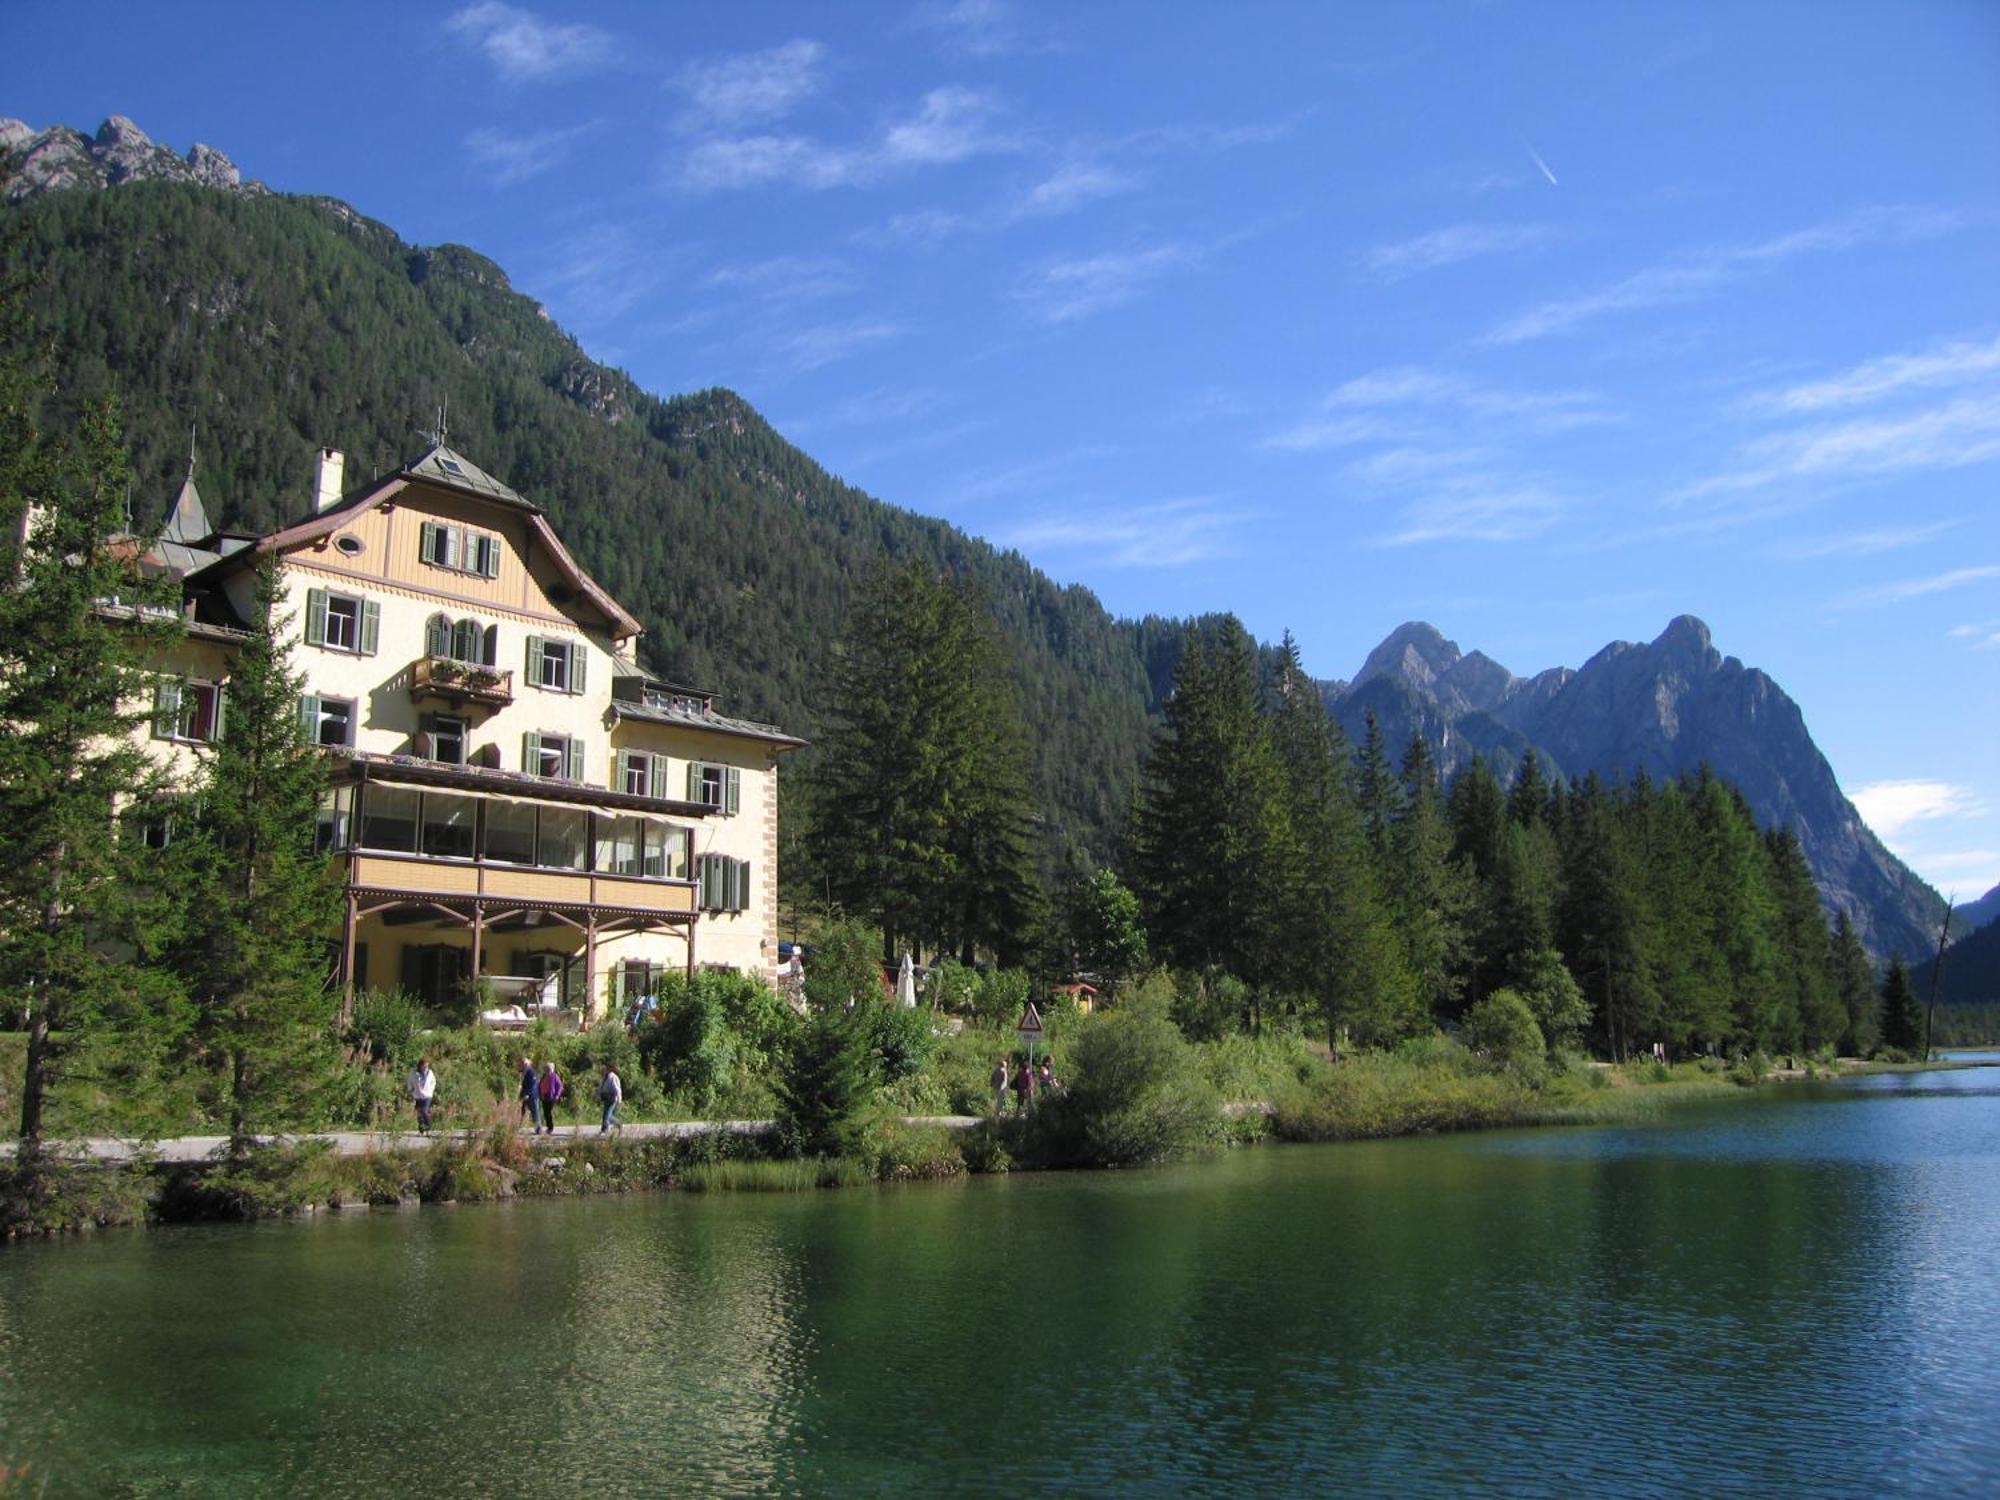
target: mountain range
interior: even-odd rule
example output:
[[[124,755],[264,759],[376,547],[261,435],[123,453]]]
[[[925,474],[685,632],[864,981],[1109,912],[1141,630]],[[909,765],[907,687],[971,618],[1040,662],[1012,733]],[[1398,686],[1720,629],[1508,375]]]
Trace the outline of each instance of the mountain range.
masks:
[[[28,317],[52,353],[57,422],[74,401],[116,392],[135,472],[134,525],[156,523],[192,463],[211,509],[228,528],[265,530],[305,510],[314,453],[324,443],[346,449],[351,475],[387,471],[449,417],[451,443],[543,505],[585,566],[642,620],[654,670],[719,691],[733,709],[814,735],[824,720],[830,657],[855,582],[877,558],[919,558],[975,582],[1008,643],[1035,750],[1041,838],[1053,870],[1074,857],[1111,858],[1178,652],[1183,621],[1112,618],[1088,590],[1058,585],[1018,556],[840,482],[783,439],[739,395],[718,389],[664,400],[593,360],[491,261],[465,246],[416,247],[336,199],[272,194],[207,145],[180,156],[115,115],[93,135],[0,119],[0,244],[33,280]],[[1331,710],[1357,742],[1371,711],[1394,748],[1421,732],[1448,773],[1480,754],[1506,779],[1530,751],[1558,776],[1671,776],[1704,765],[1740,787],[1761,821],[1795,828],[1829,906],[1848,910],[1876,956],[1927,954],[1943,904],[1860,821],[1792,702],[1768,675],[1716,651],[1702,622],[1682,615],[1649,644],[1612,643],[1583,665],[1523,677],[1418,621],[1394,629],[1350,681],[1320,685]]]

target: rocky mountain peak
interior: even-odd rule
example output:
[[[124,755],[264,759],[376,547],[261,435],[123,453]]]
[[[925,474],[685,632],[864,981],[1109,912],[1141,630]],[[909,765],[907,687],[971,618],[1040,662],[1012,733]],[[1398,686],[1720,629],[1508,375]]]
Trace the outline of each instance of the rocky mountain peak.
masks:
[[[1426,692],[1433,689],[1438,680],[1460,660],[1462,654],[1456,644],[1446,638],[1433,626],[1425,622],[1408,622],[1396,629],[1372,651],[1354,681],[1356,687],[1376,677],[1392,676]]]
[[[19,119],[0,120],[0,190],[11,204],[48,192],[77,188],[100,190],[133,182],[169,180],[259,196],[268,191],[260,182],[245,182],[231,159],[210,146],[197,142],[184,157],[150,138],[133,120],[112,114],[91,137],[62,124],[39,131]]]
[[[1674,618],[1652,644],[1655,653],[1666,655],[1689,666],[1713,669],[1722,662],[1712,643],[1712,636],[1708,626],[1696,616],[1684,614]]]

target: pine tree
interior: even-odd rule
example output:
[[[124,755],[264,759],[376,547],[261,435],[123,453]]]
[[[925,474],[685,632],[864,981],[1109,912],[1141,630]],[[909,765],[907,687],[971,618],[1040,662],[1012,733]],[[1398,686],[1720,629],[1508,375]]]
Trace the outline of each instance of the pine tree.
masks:
[[[1389,831],[1402,810],[1401,791],[1389,761],[1382,729],[1373,709],[1369,707],[1364,714],[1364,734],[1356,769],[1355,792],[1364,831],[1377,858],[1386,856],[1389,844]]]
[[[1839,1045],[1842,1056],[1868,1057],[1878,1042],[1877,1012],[1878,1004],[1873,966],[1845,909],[1839,911],[1830,940],[1830,964],[1837,994],[1846,1018]]]
[[[20,521],[23,538],[0,589],[0,811],[0,990],[18,998],[26,1014],[27,1046],[21,1089],[20,1157],[32,1174],[41,1163],[52,1091],[67,1080],[95,1082],[131,1113],[154,1092],[180,1016],[172,978],[153,963],[176,915],[175,892],[157,880],[146,844],[116,812],[156,806],[173,788],[167,772],[132,737],[150,716],[150,681],[144,665],[179,635],[178,614],[133,568],[130,545],[117,539],[127,483],[115,408],[106,402],[87,411],[73,441],[43,440],[33,416],[42,394],[14,353],[13,296],[0,296],[8,347],[0,362],[0,511]]]
[[[1451,830],[1446,820],[1434,761],[1420,732],[1414,732],[1407,746],[1399,773],[1401,809],[1388,831],[1386,869],[1389,904],[1425,1008],[1437,1020],[1459,1014],[1472,954],[1471,922],[1476,894],[1468,867],[1453,855]]]
[[[1594,774],[1565,799],[1560,835],[1561,865],[1558,941],[1579,986],[1591,1004],[1600,1043],[1611,1058],[1622,1059],[1650,1041],[1686,1042],[1664,1019],[1653,966],[1647,959],[1652,933],[1642,879],[1643,864],[1634,858],[1616,808]]]
[[[1424,1019],[1421,1000],[1390,922],[1356,804],[1348,745],[1300,667],[1296,645],[1287,633],[1281,650],[1278,705],[1273,728],[1274,746],[1284,773],[1289,850],[1281,902],[1280,971],[1288,991],[1310,998],[1325,1025],[1330,1045],[1338,1046],[1342,1030],[1351,1030],[1366,1041],[1390,1042],[1414,1030]]]
[[[1880,1040],[1883,1047],[1898,1050],[1913,1057],[1922,1045],[1924,1018],[1906,967],[1899,958],[1893,961],[1881,987]]]
[[[1831,965],[1832,949],[1817,887],[1797,836],[1789,829],[1767,831],[1764,838],[1776,911],[1780,984],[1787,997],[1783,1008],[1786,1031],[1773,1041],[1788,1051],[1798,1046],[1810,1051],[1837,1044],[1845,1033],[1848,1019]]]
[[[1221,967],[1253,986],[1266,982],[1278,970],[1278,900],[1286,842],[1281,789],[1267,721],[1260,709],[1256,649],[1233,616],[1189,625],[1161,730],[1145,768],[1145,787],[1134,837],[1134,886],[1145,910],[1147,931],[1156,955],[1190,968]]]
[[[1533,825],[1546,817],[1550,795],[1550,790],[1535,750],[1529,749],[1524,756],[1508,795],[1507,810],[1510,820],[1519,825]]]
[[[331,862],[314,849],[316,816],[327,779],[326,758],[304,738],[297,711],[303,679],[290,669],[279,569],[268,562],[258,571],[252,632],[236,653],[225,692],[221,733],[207,761],[197,825],[186,857],[190,918],[175,957],[197,1011],[193,1046],[215,1079],[215,1109],[226,1120],[232,1149],[240,1152],[257,1132],[296,1124],[309,1115],[317,1091],[333,1068],[336,997],[328,982],[327,942],[334,929],[339,887]]]

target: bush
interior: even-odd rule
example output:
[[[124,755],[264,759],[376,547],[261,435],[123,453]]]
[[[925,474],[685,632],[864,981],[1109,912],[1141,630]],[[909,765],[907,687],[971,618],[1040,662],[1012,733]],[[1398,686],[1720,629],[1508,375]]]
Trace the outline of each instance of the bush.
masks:
[[[1068,1091],[1039,1112],[1032,1126],[1043,1150],[1056,1158],[1106,1166],[1161,1160],[1218,1143],[1222,1128],[1216,1094],[1201,1073],[1194,1053],[1168,1015],[1157,1005],[1134,1002],[1087,1019],[1070,1045]]]
[[[861,1011],[867,1031],[869,1048],[875,1059],[879,1077],[885,1083],[892,1083],[915,1074],[923,1068],[935,1050],[937,1039],[933,1030],[931,1012],[920,1008],[914,1009],[882,1004]]]
[[[1467,1042],[1476,1051],[1486,1056],[1495,1066],[1524,1078],[1540,1073],[1545,1047],[1543,1035],[1526,1000],[1516,990],[1501,988],[1476,1005],[1467,1013],[1465,1027]]]
[[[806,966],[804,989],[808,1004],[815,1012],[842,1011],[861,1003],[878,1001],[884,996],[874,934],[858,922],[844,921],[826,926],[814,946],[812,959]]]
[[[1174,1022],[1188,1040],[1212,1042],[1242,1030],[1253,1004],[1250,988],[1228,971],[1211,969],[1172,977],[1174,996],[1170,1012]]]
[[[416,1060],[415,1039],[424,1019],[422,1006],[406,993],[367,991],[356,998],[352,1020],[343,1041],[368,1062],[405,1071]]]
[[[1025,971],[994,968],[978,974],[973,1000],[973,1012],[982,1024],[1011,1029],[1020,1018],[1028,1002],[1030,990],[1029,978]]]
[[[665,1090],[681,1097],[698,1115],[711,1109],[731,1081],[737,1057],[737,1040],[728,1022],[722,996],[712,987],[698,984],[677,986],[678,993],[663,992],[661,1008],[654,1019],[640,1023],[634,1048],[646,1071]]]
[[[1731,1082],[1743,1087],[1753,1087],[1759,1084],[1770,1069],[1770,1061],[1761,1050],[1754,1050],[1736,1061],[1728,1070],[1728,1076]]]
[[[866,1032],[854,1018],[836,1009],[817,1014],[796,1043],[779,1079],[777,1089],[777,1126],[782,1147],[791,1156],[845,1157],[856,1151],[862,1131],[859,1116],[871,1096]]]
[[[894,1118],[882,1118],[868,1130],[864,1148],[877,1180],[896,1181],[949,1178],[965,1174],[966,1162],[951,1131],[935,1127],[909,1126]]]
[[[975,970],[951,960],[944,960],[933,967],[925,983],[924,999],[934,1009],[947,1014],[971,1016],[976,1014],[976,1002],[979,986],[979,976]]]

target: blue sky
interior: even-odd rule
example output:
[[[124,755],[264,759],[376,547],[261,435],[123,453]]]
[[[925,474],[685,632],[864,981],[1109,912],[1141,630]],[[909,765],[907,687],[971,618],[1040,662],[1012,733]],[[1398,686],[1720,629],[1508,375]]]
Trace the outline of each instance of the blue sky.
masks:
[[[531,6],[9,5],[0,114],[89,129],[115,111],[179,150],[205,140],[278,190],[336,194],[417,242],[462,241],[493,257],[591,351],[660,393],[729,385],[826,467],[888,501],[946,517],[1131,614],[1233,610],[1263,638],[1293,630],[1314,673],[1345,678],[1395,624],[1419,617],[1525,675],[1699,614],[1723,651],[1769,671],[1796,699],[1849,794],[1920,873],[1966,900],[2000,881],[2000,351],[2000,6],[1985,3],[1260,5],[939,3]]]

